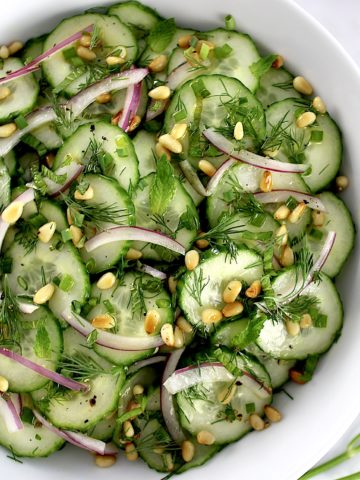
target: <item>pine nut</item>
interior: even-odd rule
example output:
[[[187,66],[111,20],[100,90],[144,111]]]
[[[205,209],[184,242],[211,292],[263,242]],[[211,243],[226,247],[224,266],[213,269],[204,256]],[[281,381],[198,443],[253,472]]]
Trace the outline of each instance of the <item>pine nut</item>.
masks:
[[[308,111],[303,113],[297,118],[296,123],[297,127],[300,128],[304,128],[313,124],[316,120],[316,114],[313,112]]]
[[[262,289],[260,280],[255,280],[245,292],[245,295],[249,298],[255,298],[260,295]]]
[[[203,430],[205,431],[200,431],[197,435],[197,442],[201,445],[210,445],[214,444],[215,440],[215,436],[210,432]]]
[[[96,59],[96,55],[95,52],[92,51],[87,48],[80,45],[80,46],[77,47],[76,52],[79,57],[83,59],[88,61],[92,61]]]
[[[349,181],[347,177],[342,175],[343,176],[338,176],[335,181],[338,193],[339,192],[341,192],[347,188],[349,184]]]
[[[168,286],[171,294],[172,292],[172,294],[176,293],[177,282],[173,276],[170,276],[168,279]]]
[[[136,461],[138,458],[138,453],[133,443],[128,443],[127,445],[126,443],[125,450],[126,456],[129,461]]]
[[[290,209],[284,204],[285,205],[281,205],[275,212],[274,215],[274,219],[278,221],[286,220],[290,213]]]
[[[171,155],[170,151],[166,148],[160,143],[158,142],[155,147],[155,152],[157,156],[160,159],[164,154],[166,158],[169,162],[171,159]]]
[[[244,136],[244,132],[243,125],[241,121],[238,121],[235,126],[233,134],[234,138],[238,141],[242,140]]]
[[[9,383],[7,379],[5,377],[1,376],[0,377],[0,392],[3,393],[7,392],[9,388]]]
[[[168,150],[176,154],[180,154],[181,153],[183,149],[182,145],[179,141],[175,139],[169,134],[164,134],[159,137],[159,143]]]
[[[205,239],[198,239],[196,242],[196,246],[200,249],[204,249],[208,247],[209,245],[209,241]]]
[[[95,465],[101,468],[108,468],[112,466],[116,463],[116,456],[112,455],[102,455],[96,454],[95,457]]]
[[[284,59],[281,55],[277,55],[277,56],[273,63],[272,62],[272,67],[276,69],[277,69],[281,68],[284,64]]]
[[[155,100],[166,100],[170,97],[171,93],[170,87],[163,85],[160,86],[156,87],[148,92],[149,97]]]
[[[195,269],[198,265],[200,260],[200,256],[198,252],[195,250],[191,250],[187,252],[185,256],[185,265],[187,269],[191,271]]]
[[[229,404],[232,400],[236,392],[237,387],[234,383],[230,387],[226,387],[220,391],[217,397],[219,402],[225,405]]]
[[[123,427],[123,432],[126,438],[127,437],[133,437],[135,433],[132,423],[128,420],[124,422]]]
[[[264,171],[260,182],[260,190],[263,192],[271,192],[272,188],[272,176],[271,172],[267,171]]]
[[[164,463],[166,466],[167,471],[173,471],[175,467],[173,460],[172,455],[171,453],[166,453],[163,455],[163,459]]]
[[[184,335],[182,330],[177,326],[175,326],[174,333],[174,344],[175,348],[182,348],[184,345]]]
[[[214,308],[208,308],[203,311],[201,317],[202,317],[202,321],[203,323],[208,325],[217,323],[222,320],[223,317],[222,312]]]
[[[293,251],[290,246],[286,245],[279,260],[281,265],[284,267],[286,267],[290,266],[294,264],[294,255]]]
[[[208,176],[211,177],[215,174],[217,170],[216,169],[211,162],[210,162],[206,160],[200,160],[198,164],[198,168],[204,173]]]
[[[236,280],[231,280],[226,286],[223,292],[223,301],[226,303],[230,303],[228,304],[235,302],[236,299],[240,293],[242,288],[242,284],[240,281]]]
[[[187,440],[184,440],[181,446],[182,457],[185,462],[190,462],[193,458],[195,454],[195,446],[191,441]]]
[[[91,43],[91,35],[88,33],[84,33],[81,37],[79,41],[80,45],[87,48],[90,47]]]
[[[22,49],[24,45],[23,44],[21,41],[15,41],[8,45],[9,54],[12,55],[13,55],[18,52]]]
[[[112,99],[112,97],[110,93],[103,93],[96,97],[96,102],[99,104],[104,104],[109,103]]]
[[[45,160],[48,167],[51,168],[52,168],[55,158],[55,157],[54,153],[50,152],[45,156]]]
[[[162,72],[166,67],[168,62],[168,56],[163,54],[156,57],[148,64],[148,68],[151,72],[156,73]]]
[[[268,157],[275,158],[278,153],[279,153],[279,149],[267,149],[263,150],[264,155]]]
[[[72,225],[74,220],[72,215],[70,207],[69,209],[68,207],[66,211],[67,220],[68,224],[71,225]]]
[[[282,419],[282,415],[281,414],[275,407],[268,405],[266,405],[264,409],[265,414],[269,421],[270,420],[272,422],[278,422]]]
[[[135,115],[131,121],[129,126],[128,128],[128,132],[132,132],[138,128],[141,122],[141,117],[139,115]]]
[[[77,200],[89,200],[93,198],[94,196],[94,191],[92,187],[90,185],[84,193],[82,193],[78,190],[75,190],[74,198]]]
[[[14,201],[9,205],[5,208],[1,215],[2,220],[6,223],[10,224],[10,225],[14,224],[18,221],[21,216],[23,212],[24,205],[22,202],[18,201]]]
[[[314,226],[320,227],[324,225],[325,221],[325,213],[321,211],[315,210],[313,210],[312,213],[312,221]]]
[[[144,387],[142,385],[138,384],[136,384],[133,388],[133,394],[134,396],[141,395],[144,393]]]
[[[78,227],[74,225],[71,225],[69,228],[70,231],[72,236],[72,241],[75,246],[77,246],[81,240],[83,236],[83,234],[82,230]]]
[[[263,430],[265,427],[265,423],[264,421],[258,414],[254,413],[250,415],[249,420],[251,426],[254,430],[259,431]]]
[[[5,124],[0,126],[0,138],[7,138],[11,136],[17,129],[17,127],[15,123],[11,122],[12,123]]]
[[[301,385],[305,384],[306,382],[303,378],[303,373],[293,369],[291,369],[290,372],[290,378],[293,382],[298,384]]]
[[[3,59],[7,59],[10,55],[10,53],[8,47],[6,45],[2,45],[0,48],[0,58]]]
[[[179,316],[176,321],[177,326],[185,333],[189,333],[187,334],[193,333],[193,328],[191,324],[182,316]]]
[[[38,231],[38,237],[40,241],[44,243],[48,243],[52,238],[56,230],[56,222],[52,221],[41,226]]]
[[[97,287],[101,290],[106,290],[112,288],[115,284],[116,280],[116,276],[111,272],[107,272],[100,277],[97,282]]]
[[[94,317],[91,322],[93,327],[99,329],[110,329],[114,328],[115,324],[115,319],[108,313],[104,313],[106,314],[101,314]]]
[[[327,110],[326,104],[324,102],[321,97],[317,96],[313,99],[312,104],[313,108],[318,112],[322,114],[325,114]]]
[[[153,452],[159,455],[163,455],[165,451],[165,448],[163,447],[157,447],[153,449]]]
[[[276,237],[279,242],[279,243],[281,246],[285,246],[287,244],[288,240],[288,233],[287,228],[285,224],[284,224],[280,226],[280,227],[276,232]]]
[[[300,327],[301,329],[305,329],[310,328],[313,324],[311,315],[306,313],[307,314],[303,314],[300,321]]]
[[[173,326],[169,323],[165,323],[161,328],[161,337],[166,346],[173,347],[174,347],[175,343],[174,333]]]
[[[157,331],[160,324],[161,319],[160,314],[157,310],[148,310],[145,317],[144,324],[144,328],[147,334],[152,334],[156,332]]]
[[[286,319],[285,325],[287,332],[290,336],[297,336],[300,332],[300,326],[298,322],[294,322],[288,319],[287,321]]]
[[[38,290],[35,294],[33,298],[33,302],[38,305],[40,305],[44,304],[49,301],[52,297],[55,291],[55,288],[53,284],[49,283],[44,286]]]
[[[178,38],[178,42],[177,43],[180,48],[185,49],[189,48],[192,37],[192,35],[188,34],[189,35],[185,35]]]
[[[121,65],[125,63],[126,61],[126,59],[118,56],[108,56],[106,59],[106,61],[107,65],[112,66]]]
[[[170,133],[171,136],[177,140],[183,138],[187,130],[187,124],[185,123],[180,123],[174,125]]]
[[[4,100],[5,99],[11,95],[11,90],[7,87],[0,87],[0,100]]]
[[[226,304],[222,310],[222,312],[223,316],[227,318],[230,317],[241,314],[243,312],[244,308],[243,304],[240,302],[236,301],[236,302]]]
[[[311,95],[313,92],[313,88],[311,84],[303,77],[302,76],[298,76],[293,79],[293,86],[296,91],[305,95]]]
[[[307,208],[306,204],[304,202],[300,202],[290,214],[288,218],[289,222],[295,224],[293,223],[297,223],[305,212],[305,211]]]
[[[142,253],[142,252],[136,249],[130,248],[129,249],[126,254],[125,258],[128,260],[137,260],[141,258],[143,254]]]

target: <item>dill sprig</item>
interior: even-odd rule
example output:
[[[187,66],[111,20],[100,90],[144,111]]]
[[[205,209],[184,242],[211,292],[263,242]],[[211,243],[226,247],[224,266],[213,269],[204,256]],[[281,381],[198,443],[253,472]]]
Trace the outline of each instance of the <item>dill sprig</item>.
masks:
[[[202,302],[201,297],[203,291],[210,281],[209,277],[204,278],[203,268],[200,268],[193,271],[192,277],[192,281],[185,284],[185,288],[189,295],[197,302],[199,306],[202,306]]]
[[[72,131],[74,127],[74,119],[73,114],[71,108],[61,103],[60,99],[57,96],[54,92],[47,94],[48,99],[51,104],[56,116],[55,124],[57,128],[61,131],[63,130],[68,131]]]
[[[276,298],[270,298],[264,297],[265,303],[262,303],[260,308],[274,324],[281,322],[285,322],[288,320],[295,322],[299,322],[304,314],[308,313],[312,310],[317,308],[320,302],[317,298],[311,295],[299,295],[288,303],[279,302]],[[269,299],[271,302],[271,307],[268,307]]]
[[[38,230],[31,223],[27,222],[20,218],[16,225],[16,231],[14,239],[19,244],[25,249],[25,253],[28,254],[32,252],[36,246],[38,242],[38,234],[37,236]]]
[[[78,381],[82,381],[89,380],[101,375],[108,374],[113,374],[117,373],[116,368],[109,371],[102,366],[92,357],[81,352],[78,352],[70,356],[64,354],[59,364],[59,366],[63,375],[74,379]]]
[[[233,175],[229,175],[226,184],[230,186],[230,190],[224,193],[223,201],[228,204],[231,213],[239,213],[243,216],[249,218],[249,223],[251,223],[261,216],[265,219],[265,211],[263,206],[255,197],[252,193],[244,191],[237,177]]]
[[[286,112],[280,120],[274,124],[270,124],[270,131],[261,146],[261,151],[268,151],[277,150],[281,147],[284,140],[284,135],[286,135],[286,130],[288,127],[290,122],[286,119],[290,112]]]
[[[12,292],[9,286],[7,275],[3,276],[3,290],[0,305],[0,345],[9,347],[20,346],[21,334],[21,325],[19,305],[16,297]]]

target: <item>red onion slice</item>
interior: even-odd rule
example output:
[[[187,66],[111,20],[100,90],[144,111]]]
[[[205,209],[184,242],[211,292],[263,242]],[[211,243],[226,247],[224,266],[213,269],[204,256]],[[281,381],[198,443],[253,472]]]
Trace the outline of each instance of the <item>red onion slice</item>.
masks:
[[[87,392],[89,388],[88,386],[80,383],[71,379],[67,378],[62,375],[48,369],[40,365],[35,363],[28,359],[10,350],[4,348],[0,348],[0,354],[16,362],[40,375],[49,379],[56,383],[65,387],[72,390],[78,391],[82,391]]]
[[[12,403],[13,404],[16,411],[19,416],[21,415],[22,408],[22,404],[20,394],[15,393],[11,393],[7,395],[9,396]]]
[[[273,190],[270,192],[265,193],[261,192],[254,193],[255,198],[261,203],[268,204],[266,203],[271,203],[286,202],[290,197],[294,197],[298,202],[304,202],[309,208],[321,211],[326,211],[325,207],[321,200],[314,196],[304,193],[296,191],[290,190]]]
[[[163,362],[167,361],[167,357],[163,355],[159,355],[159,356],[150,357],[150,358],[143,360],[137,362],[130,366],[128,370],[128,374],[132,374],[144,367],[152,365]]]
[[[213,129],[210,128],[203,131],[203,134],[208,141],[212,144],[220,151],[230,156],[235,159],[258,168],[270,171],[285,173],[304,173],[308,168],[308,166],[303,164],[295,164],[283,162],[260,156],[251,152],[245,151],[247,150],[234,151],[234,145],[222,135]]]
[[[125,240],[141,241],[161,246],[182,255],[185,255],[185,248],[178,242],[162,233],[139,227],[134,227],[121,226],[117,227],[111,228],[93,237],[85,243],[84,247],[87,252],[90,252],[101,246],[118,241],[127,241]]]
[[[67,178],[65,182],[61,185],[54,182],[47,178],[45,180],[48,188],[48,192],[50,196],[54,197],[67,190],[71,185],[79,176],[82,172],[85,166],[74,162],[69,165],[60,168],[55,172],[57,175],[61,175],[66,174]]]
[[[181,356],[186,348],[182,348],[175,351],[170,355],[163,373],[161,391],[161,407],[164,420],[168,430],[171,436],[176,443],[181,444],[186,439],[177,417],[176,408],[175,410],[173,395],[167,390],[166,383],[174,372],[176,368]]]
[[[141,90],[142,86],[140,82],[129,86],[126,95],[124,105],[122,112],[118,121],[118,126],[126,132],[128,131],[132,120],[133,120],[139,107],[141,95]]]
[[[5,424],[6,427],[9,433],[14,433],[22,429],[23,429],[23,424],[20,417],[18,412],[10,396],[6,395],[2,396],[0,394],[0,416]]]
[[[19,309],[22,313],[29,314],[30,314],[39,309],[39,306],[37,305],[26,302],[18,302],[19,308]]]
[[[168,100],[156,100],[152,99],[147,109],[145,118],[147,122],[150,121],[155,118],[162,114],[167,107],[168,103]]]
[[[179,84],[186,80],[189,75],[189,69],[191,69],[191,65],[187,62],[184,62],[172,70],[168,77],[168,86],[171,90],[175,90]]]
[[[149,265],[143,264],[139,267],[139,270],[161,280],[165,280],[167,277],[166,273],[160,271]]]

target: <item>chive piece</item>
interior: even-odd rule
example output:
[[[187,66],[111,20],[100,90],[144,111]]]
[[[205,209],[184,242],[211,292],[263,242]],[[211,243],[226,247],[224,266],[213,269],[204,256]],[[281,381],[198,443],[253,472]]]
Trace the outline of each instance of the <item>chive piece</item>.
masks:
[[[68,242],[68,241],[72,240],[72,234],[69,228],[62,230],[61,233],[62,239],[64,243]]]
[[[119,156],[122,157],[127,157],[128,155],[128,149],[126,148],[118,148],[116,151]]]
[[[241,237],[246,240],[250,240],[269,241],[272,237],[273,233],[269,231],[270,232],[256,232],[244,231],[241,236],[243,236]]]
[[[197,98],[205,98],[210,96],[210,92],[206,89],[205,85],[202,79],[195,80],[197,81],[192,82],[191,86],[194,93]]]
[[[204,60],[206,60],[208,58],[210,51],[210,47],[206,43],[202,43],[201,46],[199,54],[201,59]]]
[[[86,263],[86,265],[85,265],[88,272],[88,273],[92,273],[94,269],[96,264],[94,259],[92,258],[90,258]]]
[[[241,105],[247,103],[248,103],[248,98],[246,97],[239,97],[238,101],[239,105]]]
[[[63,50],[63,55],[66,60],[70,60],[72,58],[77,56],[76,49],[73,47],[72,47],[65,50]]]
[[[28,219],[28,223],[29,223],[36,229],[40,228],[43,225],[47,222],[47,219],[41,214],[34,214]]]
[[[0,270],[2,274],[11,273],[12,271],[12,259],[9,257],[5,257],[1,259],[0,260]]]
[[[294,210],[296,207],[298,203],[296,199],[294,197],[290,196],[287,201],[286,204],[286,205],[290,210]]]
[[[300,115],[302,115],[305,111],[306,113],[306,109],[303,107],[299,107],[296,109],[294,114],[296,119],[300,117]]]
[[[222,45],[224,46],[219,47],[215,47],[214,51],[215,57],[219,60],[225,59],[226,58],[230,56],[233,50],[233,49],[230,45],[226,44]]]
[[[321,240],[323,237],[323,232],[321,230],[314,228],[312,228],[309,234],[314,240]]]
[[[319,130],[313,130],[311,131],[310,142],[315,143],[321,143],[323,140],[323,131]]]
[[[60,284],[60,278],[57,276],[56,276],[52,279],[52,283],[57,286],[61,285]]]
[[[31,134],[30,133],[25,135],[22,138],[22,142],[29,146],[35,150],[36,150],[38,154],[40,157],[46,154],[47,150],[47,148],[44,144]]]
[[[246,406],[246,413],[249,414],[254,413],[255,411],[255,405],[252,401],[252,403],[247,403]]]
[[[80,302],[76,300],[73,300],[72,303],[72,309],[76,314],[80,314],[81,312],[81,308],[82,306]]]
[[[315,322],[313,319],[313,323],[316,328],[326,328],[327,326],[327,315],[323,314],[320,314],[316,317]]]
[[[21,419],[24,423],[32,424],[34,417],[32,410],[28,407],[23,407],[20,415]]]
[[[84,215],[79,213],[80,212],[71,212],[72,214],[73,220],[73,224],[77,227],[81,228],[83,225],[84,220],[85,216]]]
[[[109,314],[115,313],[115,309],[112,303],[108,300],[103,300],[103,303],[108,313],[111,313]]]
[[[28,125],[28,124],[24,116],[22,115],[18,115],[20,116],[16,117],[14,121],[18,128],[19,129],[21,130],[27,127]]]
[[[93,307],[95,307],[98,303],[98,301],[96,297],[91,297],[88,302],[89,305]]]
[[[178,123],[187,118],[187,113],[185,109],[181,109],[173,114],[174,119],[176,123]],[[148,123],[150,123],[149,121]]]
[[[228,30],[234,30],[236,29],[236,25],[234,17],[231,15],[227,15],[225,18],[225,28]]]
[[[171,304],[170,300],[168,299],[159,299],[155,301],[158,308],[166,308],[170,306]]]
[[[72,276],[68,274],[64,274],[61,279],[59,286],[60,289],[65,292],[69,292],[73,287],[75,283],[75,282]]]
[[[263,213],[255,213],[257,214],[253,215],[249,223],[254,226],[259,227],[261,227],[264,223],[266,219],[266,215]]]
[[[84,65],[84,61],[79,57],[73,57],[69,60],[71,64],[75,67],[79,67]]]
[[[90,347],[91,346],[95,344],[98,337],[98,332],[97,330],[93,330],[87,337],[87,343]]]
[[[23,277],[19,275],[17,278],[17,282],[22,289],[26,291],[27,289],[28,291],[28,284],[24,278],[25,277]]]
[[[196,36],[192,36],[194,37],[191,37],[190,43],[189,43],[192,48],[195,48],[198,42],[198,38]]]

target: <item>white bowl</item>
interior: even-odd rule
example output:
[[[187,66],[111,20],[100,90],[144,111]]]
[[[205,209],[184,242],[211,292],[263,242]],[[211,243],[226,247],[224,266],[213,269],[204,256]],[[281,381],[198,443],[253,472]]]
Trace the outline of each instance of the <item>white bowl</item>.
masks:
[[[359,413],[359,373],[360,368],[359,341],[360,337],[359,294],[355,288],[360,284],[358,254],[357,248],[338,282],[345,307],[345,323],[342,337],[324,358],[312,382],[300,387],[293,385],[286,388],[294,397],[294,402],[283,394],[278,395],[276,402],[284,414],[284,420],[261,433],[253,433],[225,449],[201,469],[194,469],[180,478],[197,479],[241,478],[247,480],[295,480],[314,464],[335,444]],[[356,184],[360,177],[359,153],[360,149],[359,119],[360,105],[360,72],[342,48],[320,25],[289,0],[182,0],[174,2],[167,0],[146,0],[148,4],[157,8],[162,15],[176,18],[177,23],[201,29],[207,29],[222,25],[224,15],[230,13],[236,18],[238,28],[253,36],[258,45],[269,51],[283,54],[289,69],[308,78],[327,103],[329,111],[339,124],[344,136],[345,158],[343,170],[350,178],[351,185],[344,197],[351,207],[356,224],[359,220],[360,190]],[[64,451],[59,452],[47,459],[25,460],[22,466],[6,458],[6,453],[1,450],[0,465],[2,478],[26,478],[30,480],[73,480],[78,479],[97,480],[100,474],[109,480],[121,478],[144,479],[159,479],[161,475],[148,469],[141,461],[131,464],[125,460],[105,472],[99,472],[87,453],[67,447]],[[25,39],[49,31],[60,19],[89,7],[103,4],[103,0],[29,0],[10,0],[2,3],[0,43],[19,38]]]

